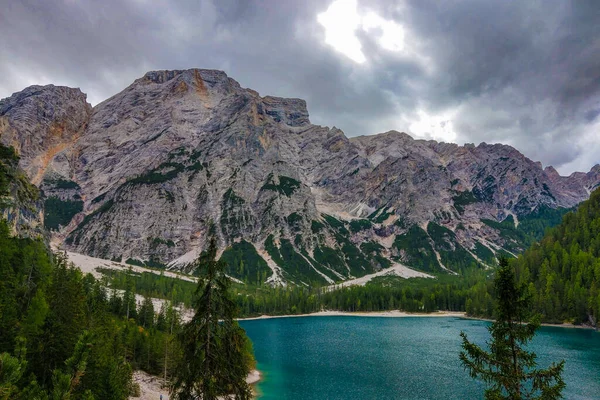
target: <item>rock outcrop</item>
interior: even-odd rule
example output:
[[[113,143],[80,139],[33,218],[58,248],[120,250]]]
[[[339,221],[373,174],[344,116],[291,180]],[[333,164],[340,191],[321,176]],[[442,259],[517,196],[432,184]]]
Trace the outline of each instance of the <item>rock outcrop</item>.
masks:
[[[219,70],[151,71],[118,94],[91,109],[78,89],[33,86],[0,102],[0,141],[14,145],[21,156],[21,165],[42,191],[60,217],[52,219],[51,227],[70,249],[97,257],[177,267],[194,257],[206,246],[208,235],[215,233],[230,265],[230,274],[243,280],[324,284],[364,275],[400,262],[428,271],[458,271],[471,265],[494,264],[494,255],[500,252],[517,253],[569,209],[583,201],[600,182],[600,167],[564,178],[551,168],[544,169],[508,145],[461,145],[415,140],[405,133],[393,132],[347,139],[341,130],[311,125],[305,101],[264,96],[243,87]]]

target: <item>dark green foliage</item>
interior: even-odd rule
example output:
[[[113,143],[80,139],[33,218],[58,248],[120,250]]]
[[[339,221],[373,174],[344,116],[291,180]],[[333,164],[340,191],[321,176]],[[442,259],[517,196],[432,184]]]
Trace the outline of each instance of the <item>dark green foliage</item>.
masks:
[[[145,296],[156,298],[168,299],[176,303],[181,303],[190,308],[192,301],[192,295],[195,288],[196,284],[187,280],[168,277],[150,272],[144,272],[140,274],[116,270],[112,269],[98,268],[98,271],[109,278],[110,286],[115,289],[124,290],[127,288],[129,276],[130,276],[134,286],[135,293]]]
[[[19,158],[16,153],[13,147],[6,147],[0,143],[0,197],[11,195],[20,205],[19,206],[36,211],[32,202],[36,202],[39,198],[39,190],[33,185],[29,181],[23,172],[18,167]],[[0,198],[0,209],[10,205],[13,201],[5,201]]]
[[[311,223],[311,229],[312,233],[316,234],[320,232],[324,227],[324,225],[318,221],[313,220]]]
[[[539,244],[534,245],[514,262],[520,282],[529,284],[528,290],[532,296],[532,304],[535,310],[543,315],[546,321],[557,322],[571,321],[575,323],[588,323],[597,325],[600,317],[600,190],[596,190],[591,195],[589,200],[580,204],[576,212],[566,214],[561,224],[549,231]]]
[[[128,258],[125,262],[126,264],[138,266],[144,267],[145,265],[146,264],[142,261],[137,259],[132,258]]]
[[[291,214],[286,218],[289,227],[292,232],[298,232],[301,230],[302,226],[303,217],[299,214],[295,212]]]
[[[405,234],[397,235],[394,242],[395,247],[405,255],[400,260],[407,265],[427,271],[442,271],[438,262],[434,251],[430,244],[430,240],[426,232],[417,225],[413,225]]]
[[[312,285],[319,285],[327,283],[324,277],[316,272],[310,264],[309,261],[295,250],[291,242],[286,239],[281,239],[281,245],[278,251],[280,255],[281,264],[277,263],[281,267],[284,268],[285,272],[291,277],[289,278],[299,284],[302,282]],[[276,263],[278,259],[273,259]]]
[[[266,183],[262,186],[261,190],[269,191],[273,191],[284,195],[289,197],[301,186],[300,182],[292,178],[284,176],[278,176],[279,183],[276,184],[272,173],[267,178]]]
[[[140,184],[155,184],[167,182],[175,178],[180,173],[185,170],[185,165],[177,163],[167,162],[162,164],[154,170],[149,171],[144,174],[130,180],[126,183],[133,185]]]
[[[59,179],[44,180],[44,183],[50,185],[55,189],[61,189],[65,190],[74,189],[80,189],[80,186],[75,182],[70,180],[66,180],[62,178],[57,178]]]
[[[504,247],[507,251],[517,254],[522,252],[536,241],[540,240],[548,229],[560,223],[564,215],[568,213],[571,209],[560,208],[554,209],[541,205],[536,210],[529,214],[520,217],[518,226],[517,227],[511,214],[506,219],[501,222],[486,219],[482,219],[483,223],[499,231],[501,236],[506,240]]]
[[[44,225],[47,229],[58,230],[60,226],[66,226],[77,213],[83,211],[83,201],[79,200],[71,201],[73,200],[62,200],[55,196],[47,198],[44,202]]]
[[[107,300],[100,285],[90,276],[83,278],[80,271],[70,267],[62,256],[53,257],[42,242],[9,237],[6,224],[2,222],[0,228],[0,351],[0,359],[7,360],[14,366],[14,360],[18,360],[19,371],[10,372],[11,392],[8,398],[23,400],[27,399],[68,398],[75,400],[90,398],[124,400],[129,396],[131,381],[131,368],[124,358],[126,352],[120,329],[109,325],[115,323],[114,317],[106,318]],[[116,374],[111,378],[107,375],[112,367]],[[26,358],[23,357],[25,340],[27,344]],[[0,371],[0,391],[4,382]]]
[[[342,234],[345,235],[349,235],[349,232],[343,222],[336,218],[327,214],[322,214],[324,221],[337,231]]]
[[[518,229],[515,225],[512,215],[509,215],[506,219],[501,222],[499,222],[487,219],[480,220],[487,225],[499,231],[500,235],[505,239],[505,243],[503,247],[507,250],[513,253],[519,253],[523,251],[536,240]]]
[[[44,307],[45,297],[43,293],[49,286],[52,274],[52,262],[49,252],[42,242],[10,237],[8,227],[4,221],[0,221],[0,353],[12,351],[15,347],[15,338],[21,334],[20,327],[31,333],[37,332],[45,317]],[[28,312],[31,302],[36,306],[35,315],[32,315],[34,311]],[[24,325],[23,318],[27,318],[28,322]]]
[[[336,240],[341,247],[341,253],[350,270],[350,274],[357,277],[362,276],[368,273],[374,272],[374,264],[360,251],[359,247],[350,241],[346,235],[336,234],[335,236]]]
[[[222,253],[220,260],[227,264],[226,272],[228,275],[249,283],[253,283],[259,285],[267,280],[272,274],[271,270],[264,259],[257,253],[255,247],[249,242],[244,240],[233,244]]]
[[[441,261],[444,266],[455,271],[460,271],[477,266],[477,262],[457,241],[455,233],[444,227],[433,222],[430,222],[427,227],[427,231],[434,243],[436,249],[440,255]]]
[[[100,195],[93,199],[92,200],[91,204],[96,204],[103,201],[107,193],[104,193]]]
[[[378,263],[378,268],[384,269],[391,266],[392,262],[381,254],[384,249],[381,245],[375,242],[363,242],[360,246],[361,251],[368,257],[372,259],[377,265]]]
[[[496,257],[493,251],[484,245],[479,242],[475,242],[475,247],[472,251],[481,260],[489,265],[495,265],[497,262]]]
[[[371,220],[374,219],[385,206],[377,209],[375,211],[368,215],[367,219]]]
[[[354,220],[350,221],[350,230],[354,233],[355,233],[372,228],[372,224],[369,220],[363,219],[356,219],[358,220]]]
[[[464,212],[464,206],[471,204],[478,202],[478,199],[474,196],[472,192],[468,191],[463,191],[465,192],[460,192],[456,195],[452,197],[456,210],[461,214]]]
[[[125,279],[125,292],[122,298],[114,291],[109,299],[102,284],[90,275],[83,276],[80,271],[67,263],[64,255],[53,255],[43,242],[11,237],[6,223],[0,220],[0,397],[18,400],[49,399],[89,400],[93,399],[126,400],[132,392],[132,367],[142,368],[151,373],[172,372],[175,359],[181,355],[177,348],[168,344],[178,326],[174,318],[162,317],[161,327],[154,323],[150,304],[146,301],[138,314],[133,291],[135,283],[130,273]],[[11,176],[13,180],[22,179],[18,176]]]
[[[461,332],[463,350],[460,355],[461,361],[472,377],[483,380],[487,385],[484,398],[492,400],[503,399],[519,400],[530,399],[561,399],[561,393],[565,386],[561,376],[564,368],[564,360],[544,370],[535,369],[537,365],[535,353],[527,351],[525,347],[532,339],[540,325],[539,317],[531,317],[530,298],[526,284],[517,285],[514,269],[509,264],[507,259],[501,258],[494,281],[497,301],[496,312],[496,319],[488,329],[491,336],[488,351],[469,341],[465,333]]]
[[[326,279],[321,275],[311,266],[310,262],[317,262],[310,259],[306,253],[302,255],[295,250],[291,242],[286,239],[282,239],[279,247],[274,243],[274,239],[271,234],[265,241],[265,249],[276,264],[284,269],[287,278],[297,284],[303,284],[316,286],[320,286],[327,283]],[[329,271],[322,271],[334,281],[337,277]]]
[[[5,196],[9,194],[9,184],[14,177],[14,171],[18,163],[19,159],[13,147],[7,147],[1,144],[0,145],[0,196]]]
[[[464,311],[470,298],[472,304],[479,299],[482,293],[486,293],[489,284],[483,271],[471,271],[463,276],[442,275],[435,279],[416,278],[412,279],[404,279],[396,277],[385,277],[375,278],[365,286],[353,286],[331,291],[299,286],[291,286],[287,288],[273,288],[263,287],[257,288],[236,286],[235,291],[242,295],[237,296],[238,305],[244,316],[310,313],[322,310],[359,311],[381,311],[398,309],[411,312],[433,312],[439,310]],[[490,303],[486,305],[477,303],[479,308],[493,307],[489,298]]]
[[[331,226],[338,229],[345,229],[345,224],[336,218],[327,214],[322,214],[325,221]]]
[[[564,215],[574,209],[559,208],[553,209],[544,205],[540,205],[534,212],[520,218],[518,229],[527,235],[531,236],[536,240],[540,240],[544,235],[548,229],[557,225],[561,222]]]
[[[388,211],[388,208],[384,208],[381,212],[382,213],[378,214],[375,218],[369,218],[372,219],[374,223],[382,223],[390,217],[393,213],[393,211]]]
[[[275,244],[273,235],[269,235],[265,241],[265,249],[269,255],[276,263],[276,264],[280,266],[283,265],[283,260],[280,253],[278,248]]]
[[[272,288],[266,285],[238,284],[232,283],[232,291],[242,317],[254,316],[266,314],[277,315],[315,312],[324,309],[347,311],[380,311],[398,309],[415,312],[430,312],[440,310],[465,311],[470,303],[470,312],[491,315],[494,302],[488,293],[492,290],[484,270],[468,270],[461,277],[443,274],[434,279],[417,278],[405,279],[394,277],[385,277],[375,278],[365,286],[355,286],[333,291],[324,291],[319,287],[308,288],[297,282],[298,286],[292,285],[287,288]],[[145,296],[180,301],[189,307],[195,288],[195,283],[149,273],[133,274],[136,292]],[[323,248],[315,251],[315,260],[318,254],[322,253],[317,261],[325,265],[336,265],[341,262],[341,254],[332,249]],[[126,287],[126,272],[110,270],[100,270],[108,276],[112,287],[122,289]],[[364,247],[364,253],[378,252],[378,244],[372,243]]]
[[[344,261],[344,255],[339,251],[326,246],[317,246],[314,250],[314,257],[315,261],[322,265],[326,266],[341,273],[346,271],[346,264]]]
[[[175,243],[170,239],[166,240],[159,238],[150,238],[150,237],[146,239],[150,242],[151,249],[154,249],[161,245],[164,245],[170,248],[171,247],[175,247]]]
[[[216,260],[216,240],[212,237],[207,254],[197,260],[195,270],[201,271],[195,295],[194,306],[195,313],[191,320],[184,325],[177,339],[182,351],[182,356],[171,383],[171,393],[174,399],[188,400],[200,397],[205,400],[215,400],[226,395],[243,400],[251,398],[251,391],[246,381],[246,377],[253,364],[253,356],[248,353],[248,340],[243,330],[234,319],[236,315],[236,306],[229,292],[230,281],[224,273],[224,263]]]

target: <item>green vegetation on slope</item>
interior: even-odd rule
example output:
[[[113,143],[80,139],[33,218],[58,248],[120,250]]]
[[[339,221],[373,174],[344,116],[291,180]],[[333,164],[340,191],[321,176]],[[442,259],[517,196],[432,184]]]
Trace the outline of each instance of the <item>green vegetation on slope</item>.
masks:
[[[271,270],[264,259],[258,254],[254,246],[248,242],[244,240],[233,244],[223,252],[220,259],[227,264],[226,272],[228,275],[248,283],[253,283],[259,285],[267,280],[272,274]]]
[[[284,195],[290,197],[296,190],[300,188],[301,184],[300,182],[292,178],[284,176],[279,176],[278,179],[279,183],[277,184],[274,179],[273,174],[269,174],[267,178],[266,183],[262,186],[261,190],[269,191],[273,191]]]
[[[544,316],[546,321],[556,322],[571,321],[576,323],[593,321],[597,323],[600,316],[600,188],[592,193],[590,199],[580,204],[576,212],[566,214],[561,224],[549,231],[539,244],[535,244],[514,262],[521,282],[529,283],[529,291],[533,298],[533,307]]]
[[[427,233],[417,225],[412,225],[405,234],[397,235],[394,242],[394,247],[396,247],[401,254],[400,260],[407,265],[413,267],[429,272],[442,271],[438,262],[434,251],[430,243]]]
[[[19,160],[19,158],[12,147],[7,147],[1,144],[0,145],[0,196],[5,196],[9,194],[10,181],[14,178],[14,170]]]
[[[433,241],[437,251],[440,255],[441,261],[445,267],[457,271],[462,271],[468,268],[473,268],[477,267],[478,263],[457,241],[455,233],[447,228],[444,227],[433,222],[430,222],[427,227],[427,231]]]
[[[69,223],[75,215],[83,210],[83,201],[79,200],[63,200],[57,197],[51,196],[53,197],[46,198],[44,202],[44,225],[47,229],[54,230],[58,230],[60,226],[67,226]]]
[[[478,199],[474,196],[472,192],[468,191],[460,192],[452,197],[453,202],[456,209],[460,214],[464,214],[464,206],[471,204],[478,202]]]
[[[32,203],[36,202],[39,198],[39,190],[29,182],[23,171],[18,168],[19,158],[13,147],[6,147],[0,143],[0,197],[8,196],[12,196],[13,200],[0,199],[0,209],[12,205],[16,205],[23,208],[28,208],[32,211],[36,211]]]

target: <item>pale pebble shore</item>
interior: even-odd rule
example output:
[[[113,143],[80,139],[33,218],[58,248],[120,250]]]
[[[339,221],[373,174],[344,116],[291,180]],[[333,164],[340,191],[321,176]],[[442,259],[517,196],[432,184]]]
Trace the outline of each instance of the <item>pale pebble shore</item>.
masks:
[[[441,311],[430,313],[413,313],[396,310],[391,311],[371,312],[354,312],[332,311],[322,311],[313,313],[284,315],[263,315],[258,317],[242,318],[238,319],[238,321],[244,321],[268,319],[283,318],[289,318],[323,316],[342,316],[365,317],[387,317],[391,318],[408,317],[465,317],[465,312],[451,312]]]
[[[159,377],[151,375],[145,372],[139,370],[134,372],[133,377],[133,381],[139,385],[140,389],[140,396],[136,397],[130,397],[129,400],[159,400],[161,395],[163,396],[163,400],[169,400],[168,388],[165,388],[163,379]],[[248,384],[253,385],[260,381],[261,375],[258,370],[253,370],[247,376],[246,381]]]

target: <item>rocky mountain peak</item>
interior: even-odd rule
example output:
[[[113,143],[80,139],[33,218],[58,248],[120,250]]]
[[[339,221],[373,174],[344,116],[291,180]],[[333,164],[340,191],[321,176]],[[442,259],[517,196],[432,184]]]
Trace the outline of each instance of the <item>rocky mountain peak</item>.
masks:
[[[552,166],[547,166],[544,170],[544,171],[551,179],[554,178],[559,177],[560,175],[556,169]]]
[[[40,86],[36,85],[14,94],[10,97],[0,101],[0,142],[6,145],[14,147],[20,157],[20,164],[34,184],[39,184],[48,165],[55,155],[74,143],[84,130],[89,119],[92,109],[86,100],[87,96],[78,89],[55,85]]]

